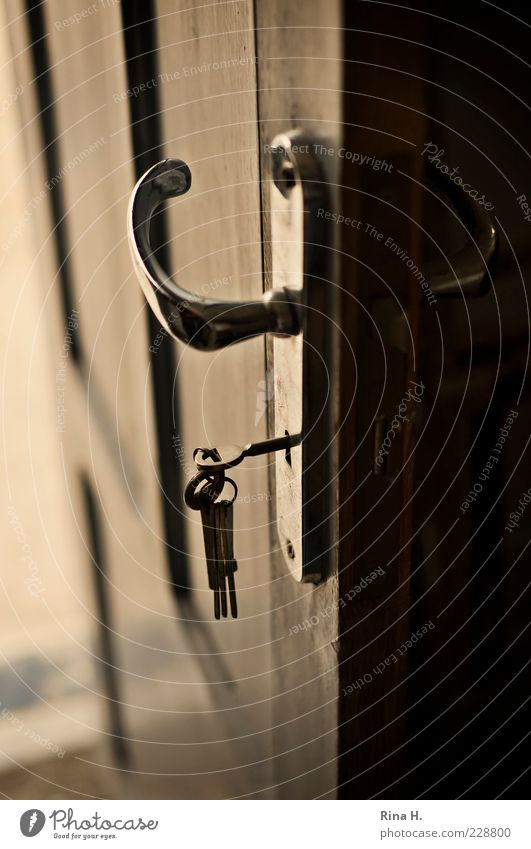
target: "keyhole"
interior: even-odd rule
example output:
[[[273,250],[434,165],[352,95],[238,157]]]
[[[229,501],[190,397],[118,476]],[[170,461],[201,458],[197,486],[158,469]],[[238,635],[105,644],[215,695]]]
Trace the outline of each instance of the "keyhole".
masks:
[[[290,467],[291,468],[292,467],[291,446],[288,446],[285,451],[285,457],[286,461]],[[289,433],[286,429],[285,432],[285,436],[289,437]]]

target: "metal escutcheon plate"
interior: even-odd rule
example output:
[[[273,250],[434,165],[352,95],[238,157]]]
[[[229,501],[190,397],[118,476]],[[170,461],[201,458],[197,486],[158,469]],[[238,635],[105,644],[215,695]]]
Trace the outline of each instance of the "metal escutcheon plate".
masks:
[[[298,292],[301,333],[297,336],[274,337],[272,348],[272,372],[274,376],[274,431],[276,435],[303,433],[302,443],[287,454],[279,451],[275,456],[276,520],[279,543],[288,569],[297,581],[318,583],[335,570],[337,531],[337,453],[338,344],[339,336],[337,319],[338,287],[333,283],[334,271],[333,229],[322,213],[332,208],[331,192],[325,171],[316,153],[317,142],[301,133],[276,136],[272,144],[271,225],[272,262],[272,286]]]

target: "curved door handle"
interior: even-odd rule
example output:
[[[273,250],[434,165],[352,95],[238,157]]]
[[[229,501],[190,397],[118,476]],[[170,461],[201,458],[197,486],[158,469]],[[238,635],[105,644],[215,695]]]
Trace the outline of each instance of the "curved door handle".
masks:
[[[148,302],[164,328],[173,337],[200,350],[214,350],[268,332],[284,335],[297,335],[300,330],[297,306],[298,294],[285,289],[270,289],[259,299],[252,301],[216,301],[196,295],[184,289],[167,274],[158,262],[150,243],[150,225],[153,214],[165,200],[185,194],[190,189],[192,177],[189,167],[181,160],[167,159],[151,167],[136,184],[131,197],[128,214],[128,232],[130,247],[138,278]]]
[[[426,266],[426,277],[430,284],[431,290],[436,297],[445,298],[462,296],[466,298],[480,296],[486,293],[490,287],[497,254],[497,235],[490,217],[483,207],[468,195],[448,177],[431,165],[427,175],[432,183],[445,195],[449,198],[471,239],[470,243],[466,245],[456,254],[445,261],[432,262]]]
[[[147,300],[169,335],[202,350],[212,350],[268,332],[286,338],[273,340],[275,370],[278,378],[275,396],[275,431],[283,444],[292,435],[289,459],[285,450],[277,453],[277,520],[280,541],[288,567],[297,580],[317,582],[330,572],[335,555],[337,443],[334,437],[337,427],[339,329],[339,288],[335,283],[335,230],[328,211],[333,207],[334,192],[321,158],[316,154],[317,140],[302,131],[277,135],[270,146],[271,275],[275,286],[255,301],[216,301],[199,297],[185,290],[160,267],[150,243],[150,222],[155,211],[167,199],[185,194],[191,187],[191,171],[182,160],[165,160],[150,168],[135,186],[129,206],[128,235],[137,273]],[[278,492],[287,493],[285,502],[278,498]],[[288,393],[289,403],[281,402]]]

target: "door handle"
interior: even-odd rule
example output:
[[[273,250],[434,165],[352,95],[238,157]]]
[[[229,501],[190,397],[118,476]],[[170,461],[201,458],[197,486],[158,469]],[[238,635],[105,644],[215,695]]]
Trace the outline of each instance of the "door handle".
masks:
[[[490,217],[484,208],[467,194],[446,175],[431,164],[428,171],[428,178],[440,191],[450,199],[470,238],[470,242],[449,260],[453,274],[448,272],[448,262],[438,261],[426,265],[426,277],[435,296],[443,298],[464,296],[465,298],[483,296],[489,290],[496,261],[498,244],[497,234]]]
[[[187,163],[177,159],[166,159],[151,167],[139,180],[132,193],[128,213],[128,237],[136,272],[146,299],[163,327],[171,336],[197,349],[211,351],[267,332],[284,335],[296,335],[301,331],[297,308],[298,294],[284,289],[271,289],[258,299],[250,301],[216,301],[196,295],[186,290],[167,274],[158,261],[150,243],[150,231],[151,219],[158,207],[168,199],[180,196],[189,191],[193,179]]]
[[[128,213],[128,235],[135,268],[145,296],[165,330],[173,337],[201,350],[212,351],[266,332],[283,338],[273,340],[275,364],[275,433],[281,438],[301,434],[290,451],[276,452],[277,522],[281,546],[290,571],[300,581],[317,582],[330,573],[335,555],[337,441],[334,437],[337,427],[339,324],[337,318],[339,287],[334,284],[334,229],[329,216],[322,214],[332,207],[332,186],[327,178],[316,139],[298,131],[277,136],[270,145],[271,244],[273,288],[254,301],[215,301],[200,297],[184,289],[161,268],[150,243],[150,224],[153,214],[165,200],[185,194],[191,187],[191,173],[187,163],[173,158],[155,164],[139,180],[132,193]]]

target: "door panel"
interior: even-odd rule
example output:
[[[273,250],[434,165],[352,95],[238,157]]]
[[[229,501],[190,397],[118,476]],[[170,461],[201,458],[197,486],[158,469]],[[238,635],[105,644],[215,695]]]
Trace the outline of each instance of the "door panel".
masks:
[[[251,299],[262,294],[261,226],[256,113],[256,69],[252,2],[191,7],[187,4],[158,1],[157,6],[159,90],[165,156],[183,159],[192,171],[191,191],[168,208],[168,224],[172,271],[183,287],[211,299]],[[200,513],[187,510],[186,520],[190,573],[196,616],[205,622],[225,666],[206,671],[210,699],[217,712],[204,717],[209,736],[230,739],[231,758],[242,781],[242,793],[252,794],[270,785],[270,626],[269,506],[271,498],[267,475],[267,458],[256,458],[232,471],[239,490],[234,513],[239,619],[215,622],[211,592],[208,588]],[[264,375],[264,340],[259,337],[211,354],[176,344],[176,377],[181,406],[181,431],[175,433],[179,461],[187,478],[193,471],[192,455],[195,446],[253,442],[266,436],[266,411],[261,398]]]
[[[277,796],[288,798],[333,797],[337,782],[337,705],[338,683],[337,652],[338,622],[338,581],[335,573],[317,587],[297,583],[289,573],[275,528],[273,554],[272,615],[271,619],[274,675],[272,698],[274,730],[275,778]],[[268,182],[272,177],[268,147],[276,134],[303,128],[326,147],[340,148],[342,140],[341,116],[342,56],[341,7],[340,2],[292,4],[274,1],[257,4],[257,49],[258,61],[260,152],[263,185],[265,273],[271,275],[271,215]],[[338,156],[321,155],[327,178],[333,187],[339,184],[340,163]],[[268,367],[277,380],[271,343],[268,350]],[[334,195],[334,210],[341,208],[337,189]],[[339,264],[336,260],[333,284],[339,281]],[[305,385],[304,391],[312,392],[311,385]],[[300,398],[293,398],[293,404],[300,404]]]

